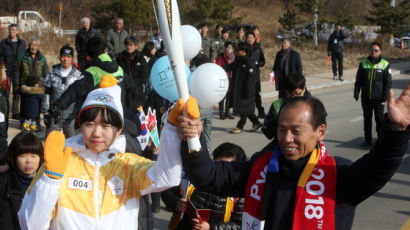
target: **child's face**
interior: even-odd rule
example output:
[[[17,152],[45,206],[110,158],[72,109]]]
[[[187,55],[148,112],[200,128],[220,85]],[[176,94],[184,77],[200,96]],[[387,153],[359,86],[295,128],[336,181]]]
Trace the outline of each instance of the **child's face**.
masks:
[[[116,137],[121,133],[121,128],[120,130],[114,126],[110,124],[106,124],[102,123],[100,114],[99,113],[94,121],[82,123],[81,127],[81,131],[83,135],[84,140],[88,148],[92,151],[96,153],[100,153],[108,149],[113,143]]]
[[[39,155],[31,153],[27,153],[23,154],[20,154],[17,158],[16,160],[17,168],[19,171],[26,175],[32,175],[36,172],[39,167],[40,162],[40,158]]]

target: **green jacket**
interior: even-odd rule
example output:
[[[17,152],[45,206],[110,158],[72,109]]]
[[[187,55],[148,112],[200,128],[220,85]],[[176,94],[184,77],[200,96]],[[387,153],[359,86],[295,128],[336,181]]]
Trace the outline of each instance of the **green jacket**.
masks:
[[[213,49],[211,51],[211,60],[215,60],[217,56],[218,55],[223,52],[224,52],[225,48],[225,42],[229,40],[224,40],[223,38],[219,37],[215,38],[214,37],[213,44]]]
[[[46,57],[38,50],[34,58],[30,55],[30,51],[27,49],[22,56],[18,57],[17,65],[15,69],[15,78],[12,80],[20,86],[24,84],[31,85],[35,81],[41,86],[43,85],[44,79],[48,72],[49,68],[47,64]],[[36,76],[37,79],[32,79],[33,76]]]
[[[359,68],[357,72],[354,90],[354,98],[358,98],[360,92],[362,90],[361,97],[366,99],[386,101],[392,84],[391,70],[390,63],[380,57],[378,60],[372,62],[370,58],[365,59],[360,63]]]
[[[208,36],[204,36],[206,37],[202,37],[202,44],[204,52],[205,55],[209,58],[211,58],[211,52],[214,48],[212,47],[214,47],[213,43],[213,39]]]
[[[114,30],[115,29],[110,29],[108,32],[106,37],[107,45],[110,51],[114,53],[115,57],[116,56],[125,50],[125,46],[124,42],[129,36],[128,32],[126,30],[122,29],[120,33]]]

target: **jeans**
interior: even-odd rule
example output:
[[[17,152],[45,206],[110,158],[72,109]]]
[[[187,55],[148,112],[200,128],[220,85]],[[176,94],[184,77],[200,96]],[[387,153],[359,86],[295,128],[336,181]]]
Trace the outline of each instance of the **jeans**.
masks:
[[[202,125],[203,128],[202,135],[204,135],[209,153],[211,153],[211,136],[212,124],[213,114],[213,110],[212,108],[209,108],[205,109],[200,109],[200,114],[201,112],[200,118]]]

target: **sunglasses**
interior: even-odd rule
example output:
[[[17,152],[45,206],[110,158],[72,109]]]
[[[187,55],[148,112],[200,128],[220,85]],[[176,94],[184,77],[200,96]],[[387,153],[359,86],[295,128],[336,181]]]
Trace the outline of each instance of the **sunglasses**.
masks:
[[[370,49],[370,52],[375,52],[375,53],[379,52],[379,49]]]

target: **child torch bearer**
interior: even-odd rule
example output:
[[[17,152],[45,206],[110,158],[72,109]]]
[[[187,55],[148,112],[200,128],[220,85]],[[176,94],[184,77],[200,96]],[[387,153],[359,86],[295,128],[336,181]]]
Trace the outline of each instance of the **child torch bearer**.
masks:
[[[158,14],[159,21],[159,25],[163,38],[164,45],[168,52],[168,55],[173,72],[179,95],[186,103],[189,97],[189,93],[184,63],[184,56],[182,38],[181,33],[181,29],[180,16],[178,6],[176,0],[157,0]],[[199,151],[201,147],[198,136],[188,139],[188,146],[190,151]]]

